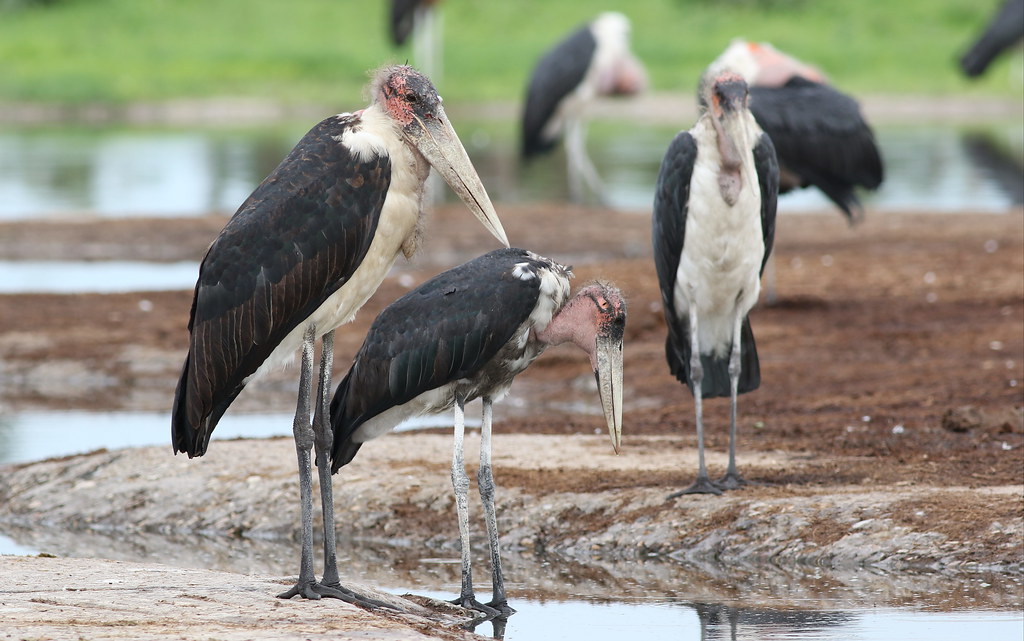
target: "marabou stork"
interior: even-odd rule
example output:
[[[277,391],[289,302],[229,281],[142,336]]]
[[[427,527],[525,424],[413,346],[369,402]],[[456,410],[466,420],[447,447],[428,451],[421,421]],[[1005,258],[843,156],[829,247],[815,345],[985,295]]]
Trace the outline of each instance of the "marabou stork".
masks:
[[[992,17],[984,30],[960,59],[960,65],[965,75],[972,78],[979,77],[985,72],[992,61],[1004,51],[1021,41],[1024,36],[1024,0],[1006,0]]]
[[[583,201],[583,181],[603,201],[604,197],[602,182],[585,149],[586,126],[584,120],[586,109],[597,96],[630,95],[643,91],[647,86],[646,71],[630,49],[630,23],[627,17],[618,12],[606,12],[579,28],[545,54],[536,65],[529,82],[522,120],[521,154],[524,161],[551,150],[564,133],[566,141],[567,170],[571,197],[576,202]]]
[[[780,169],[780,193],[813,185],[835,203],[852,224],[863,216],[863,210],[854,188],[877,189],[883,180],[883,163],[871,129],[863,117],[856,101],[829,85],[821,71],[781,52],[768,43],[757,43],[736,39],[708,68],[705,78],[715,77],[722,70],[731,70],[740,74],[749,86],[750,110],[762,130],[770,136],[775,147]]]
[[[418,247],[424,182],[434,166],[490,232],[507,246],[505,235],[494,209],[428,78],[406,65],[379,69],[369,89],[373,104],[359,111],[332,116],[315,125],[239,208],[209,249],[201,265],[189,322],[190,344],[172,406],[172,448],[193,458],[205,454],[215,425],[243,388],[256,374],[291,360],[297,348],[302,347],[298,403],[293,428],[298,459],[302,517],[302,552],[299,579],[294,587],[279,596],[334,597],[366,605],[380,605],[340,587],[335,560],[332,493],[328,459],[332,437],[326,417],[333,352],[333,329],[349,321],[380,284],[400,252],[410,257]],[[316,444],[325,532],[325,569],[322,583],[313,574],[310,448]],[[315,338],[322,337],[319,388],[313,425],[308,421]]]
[[[618,289],[603,283],[589,285],[570,298],[571,269],[522,249],[499,249],[438,275],[391,304],[376,318],[347,375],[338,387],[330,407],[333,428],[332,473],[351,461],[363,443],[386,433],[408,417],[454,409],[454,447],[451,474],[455,492],[461,544],[462,582],[460,598],[453,602],[497,617],[510,615],[500,565],[490,456],[492,404],[506,394],[515,376],[525,370],[547,347],[570,341],[588,353],[596,377],[603,410],[614,449],[618,452],[621,434],[622,390],[622,350],[626,305]],[[483,412],[478,481],[489,538],[494,599],[486,605],[475,600],[471,575],[467,497],[469,485],[463,459],[464,403],[481,397]]]
[[[441,55],[442,27],[440,12],[434,9],[439,0],[391,0],[389,18],[390,34],[393,44],[400,47],[408,40],[409,36],[413,35],[413,57],[416,65],[426,73],[439,87],[442,83],[441,73],[442,67]]]
[[[706,80],[702,91],[705,110],[691,130],[679,133],[672,141],[663,160],[656,187],[652,231],[655,262],[668,329],[666,355],[671,373],[689,386],[695,401],[699,470],[695,484],[671,497],[686,493],[718,493],[745,484],[735,465],[737,395],[757,388],[760,383],[759,363],[748,313],[758,299],[761,275],[773,244],[778,186],[778,167],[771,139],[761,130],[748,108],[747,83],[734,72],[723,72]],[[704,461],[702,398],[729,395],[731,400],[729,462],[726,476],[715,484],[709,480]]]

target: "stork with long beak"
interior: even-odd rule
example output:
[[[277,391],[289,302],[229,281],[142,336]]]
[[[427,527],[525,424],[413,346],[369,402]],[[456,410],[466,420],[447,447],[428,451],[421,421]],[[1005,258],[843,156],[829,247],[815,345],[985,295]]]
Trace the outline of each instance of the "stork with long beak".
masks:
[[[757,388],[760,383],[759,363],[748,314],[758,299],[761,275],[771,250],[774,234],[779,172],[772,140],[761,131],[748,108],[748,84],[736,73],[725,71],[709,79],[703,88],[704,112],[692,129],[679,133],[670,144],[662,163],[656,187],[652,232],[655,259],[668,331],[666,355],[671,373],[691,389],[695,404],[699,467],[696,483],[679,493],[715,493],[744,484],[735,463],[737,395]],[[702,398],[730,396],[730,430],[729,463],[726,476],[717,484],[710,481],[704,461]]]
[[[299,395],[293,429],[298,460],[302,518],[302,553],[297,585],[280,596],[335,597],[366,605],[380,604],[341,587],[336,567],[333,506],[330,470],[331,432],[327,414],[335,328],[349,321],[378,287],[400,254],[411,257],[419,245],[425,180],[433,166],[480,221],[507,248],[507,239],[489,198],[443,108],[439,96],[428,78],[406,65],[379,69],[370,85],[371,105],[359,111],[332,116],[315,125],[240,207],[210,247],[200,267],[189,324],[189,347],[175,395],[172,414],[173,450],[194,457],[204,455],[219,419],[253,376],[292,360],[301,347]],[[312,549],[312,489],[310,452],[315,443],[324,521],[325,571],[321,583],[314,577]],[[319,384],[312,426],[309,422],[313,352],[316,338],[322,337]]]
[[[451,472],[455,492],[461,543],[462,585],[457,604],[498,617],[513,613],[507,602],[500,562],[491,465],[491,404],[506,395],[515,376],[523,371],[549,346],[570,342],[587,352],[596,377],[607,428],[616,453],[620,446],[622,414],[622,355],[626,305],[621,293],[609,284],[593,283],[569,298],[571,269],[522,249],[498,249],[435,277],[391,304],[376,318],[346,377],[338,387],[330,407],[334,433],[332,472],[349,463],[363,443],[386,433],[407,418],[454,409],[454,448]],[[465,471],[463,445],[465,403],[481,397],[483,410],[478,481],[489,539],[492,570],[493,599],[485,605],[475,599],[471,575],[468,511],[469,479]]]

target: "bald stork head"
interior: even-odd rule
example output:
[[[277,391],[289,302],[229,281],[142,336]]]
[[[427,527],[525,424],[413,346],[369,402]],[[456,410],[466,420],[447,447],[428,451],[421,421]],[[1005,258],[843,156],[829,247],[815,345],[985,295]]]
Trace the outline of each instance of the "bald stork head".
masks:
[[[748,85],[741,75],[733,71],[726,70],[718,73],[707,84],[704,91],[703,102],[717,120],[739,113],[747,109],[748,105]]]
[[[619,451],[621,437],[623,381],[623,343],[627,309],[626,302],[620,291],[611,284],[597,282],[580,289],[558,314],[557,323],[561,327],[554,331],[565,331],[564,337],[588,353],[596,379],[603,412],[615,452]]]
[[[418,151],[445,180],[491,234],[508,248],[508,240],[488,195],[460,140],[451,125],[442,106],[442,101],[435,88],[427,77],[409,66],[400,65],[384,68],[378,71],[371,86],[372,100],[379,105],[394,123],[409,146]]]

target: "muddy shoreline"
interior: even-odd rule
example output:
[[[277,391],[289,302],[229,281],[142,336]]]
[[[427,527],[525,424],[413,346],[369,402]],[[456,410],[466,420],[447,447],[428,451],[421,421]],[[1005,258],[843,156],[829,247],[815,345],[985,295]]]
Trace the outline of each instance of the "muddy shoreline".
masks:
[[[825,581],[851,588],[867,574],[894,585],[888,603],[906,602],[952,580],[962,597],[976,579],[990,587],[973,595],[995,607],[1021,606],[1019,584],[1024,568],[1024,212],[961,214],[869,212],[865,223],[850,229],[836,213],[781,215],[775,255],[779,303],[756,308],[751,317],[762,360],[763,388],[740,398],[740,467],[756,485],[719,497],[664,498],[692,481],[695,464],[692,401],[663,364],[664,327],[649,246],[649,218],[644,214],[540,204],[499,209],[512,242],[576,266],[577,286],[597,277],[616,281],[629,299],[623,453],[615,457],[604,435],[587,364],[570,351],[550,350],[516,381],[511,397],[496,408],[495,466],[500,528],[510,565],[554,558],[597,576],[583,581],[595,591],[621,589],[639,563],[648,582],[668,590],[682,568],[696,568],[693,582],[721,600],[763,579],[768,583],[799,583],[792,568],[820,567]],[[140,544],[139,557],[158,564],[162,554],[187,555],[198,537],[260,552],[259,541],[290,542],[294,532],[294,455],[289,439],[215,442],[206,457],[193,461],[171,456],[168,448],[142,448],[0,467],[0,532],[67,557],[104,556],[104,540],[169,540],[169,550]],[[189,291],[87,295],[0,295],[0,413],[70,409],[166,411],[183,354]],[[450,555],[456,538],[447,474],[450,436],[439,431],[386,437],[368,445],[337,480],[340,536]],[[0,258],[198,260],[226,218],[210,215],[197,220],[0,223]],[[419,281],[492,245],[460,208],[442,208],[432,214],[423,251],[413,263],[401,265],[336,342],[336,375],[342,375],[375,312]],[[232,411],[285,411],[294,404],[294,371],[284,371],[243,391]],[[725,467],[727,405],[710,401],[705,407],[713,476]],[[68,559],[69,568],[103,563]],[[51,535],[68,531],[79,546]],[[771,601],[771,590],[746,589]]]

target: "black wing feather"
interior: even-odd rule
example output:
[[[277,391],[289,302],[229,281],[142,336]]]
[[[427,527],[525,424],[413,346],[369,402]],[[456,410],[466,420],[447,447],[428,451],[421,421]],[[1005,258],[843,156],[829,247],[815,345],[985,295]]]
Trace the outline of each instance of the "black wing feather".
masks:
[[[689,319],[677,317],[674,302],[674,294],[677,272],[685,240],[685,233],[691,177],[698,153],[697,143],[689,132],[681,132],[672,141],[663,159],[656,185],[652,226],[652,238],[656,271],[658,276],[668,331],[666,346],[666,356],[671,373],[680,381],[689,384],[689,362],[691,350],[689,338]]]
[[[754,162],[761,194],[761,218],[764,248],[764,255],[759,273],[763,275],[764,269],[773,247],[779,186],[779,169],[775,149],[771,139],[768,135],[763,133],[753,150]]]
[[[782,87],[750,87],[750,109],[759,125],[771,138],[777,154],[780,168],[799,177],[800,185],[784,185],[782,190],[812,185],[824,192],[852,221],[861,207],[853,188],[876,189],[883,180],[883,163],[871,129],[864,119],[855,100],[827,85],[795,77]]]
[[[331,417],[334,436],[332,471],[350,462],[361,444],[352,441],[353,435],[362,424],[391,408],[405,403],[424,393],[460,379],[472,377],[497,354],[529,316],[536,305],[539,294],[539,279],[524,280],[510,275],[517,263],[544,266],[523,249],[496,250],[436,276],[391,304],[375,319],[348,373],[340,384],[332,400]]]
[[[585,77],[593,58],[597,43],[589,24],[581,27],[558,44],[542,57],[535,67],[528,87],[522,122],[522,156],[527,159],[551,150],[558,140],[558,136],[548,138],[543,135],[543,130],[556,111],[561,101],[578,87]]]
[[[336,140],[353,121],[333,116],[315,126],[241,206],[209,249],[201,265],[189,323],[190,347],[175,395],[172,422],[173,449],[195,456],[203,455],[215,425],[250,377],[286,336],[346,282],[363,259],[372,241],[390,181],[390,161],[385,155],[363,163]]]

